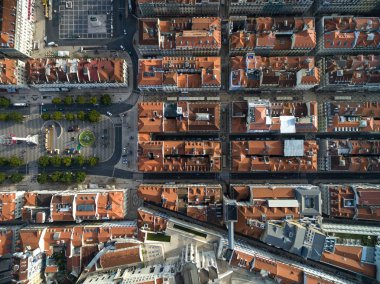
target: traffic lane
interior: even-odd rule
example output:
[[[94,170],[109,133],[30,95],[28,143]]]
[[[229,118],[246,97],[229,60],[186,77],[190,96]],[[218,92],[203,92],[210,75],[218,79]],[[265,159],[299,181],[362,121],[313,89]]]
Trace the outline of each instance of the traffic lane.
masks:
[[[102,106],[104,105],[94,106],[93,104],[75,105],[77,104],[71,105],[62,105],[48,104],[44,104],[41,108],[41,112],[43,113],[45,112],[50,113],[58,111],[67,112],[71,112],[88,111],[95,110],[105,115],[109,112],[110,112],[114,115],[118,115],[129,110],[133,107],[133,105],[124,103],[116,103],[109,106]]]

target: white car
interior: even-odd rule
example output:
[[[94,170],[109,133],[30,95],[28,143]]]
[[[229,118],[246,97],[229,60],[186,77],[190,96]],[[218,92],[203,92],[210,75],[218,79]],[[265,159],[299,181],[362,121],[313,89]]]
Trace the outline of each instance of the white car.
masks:
[[[120,45],[120,47],[122,50],[126,50],[125,49],[123,45]]]
[[[108,111],[106,112],[108,116],[112,116],[112,113]]]
[[[127,33],[126,29],[123,30],[123,31],[123,32],[126,37]]]

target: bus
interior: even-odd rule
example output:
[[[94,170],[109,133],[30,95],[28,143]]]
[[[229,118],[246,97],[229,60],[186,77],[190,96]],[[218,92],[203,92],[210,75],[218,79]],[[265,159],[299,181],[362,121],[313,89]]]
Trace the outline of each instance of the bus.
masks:
[[[334,100],[339,101],[351,101],[352,97],[350,96],[334,96]]]
[[[13,103],[13,106],[16,107],[26,107],[29,105],[26,103]]]

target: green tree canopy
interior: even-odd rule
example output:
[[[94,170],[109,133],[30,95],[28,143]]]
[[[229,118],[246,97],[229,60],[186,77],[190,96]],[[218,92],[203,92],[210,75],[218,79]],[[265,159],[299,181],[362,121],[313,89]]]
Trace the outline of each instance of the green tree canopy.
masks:
[[[62,112],[57,111],[53,113],[52,118],[53,120],[57,120],[58,121],[63,119],[63,115]]]
[[[40,167],[45,167],[49,165],[50,160],[48,156],[44,155],[45,156],[41,156],[38,160],[38,163]]]
[[[66,96],[64,99],[64,103],[67,105],[71,105],[75,102],[74,101],[72,96]]]
[[[72,160],[72,158],[68,156],[66,156],[62,158],[62,163],[67,167],[71,166]]]
[[[75,120],[76,117],[74,113],[66,113],[65,115],[65,119],[69,121],[71,121]]]
[[[70,172],[66,172],[62,174],[60,178],[60,181],[64,183],[71,183],[73,178],[72,174]]]
[[[106,94],[102,95],[100,100],[101,104],[106,105],[110,105],[112,104],[112,100],[110,95],[109,94]]]
[[[9,107],[11,102],[10,101],[10,100],[4,97],[0,97],[0,107],[7,108]]]
[[[95,122],[99,122],[100,120],[101,115],[98,111],[94,110],[91,110],[87,115],[88,122],[89,121],[95,123]]]
[[[83,111],[79,111],[77,114],[77,118],[80,120],[84,121],[86,117],[85,113]]]
[[[86,173],[82,171],[78,172],[77,172],[75,176],[75,179],[77,183],[81,183],[85,181],[86,175]]]
[[[61,176],[61,172],[55,171],[57,172],[53,172],[50,176],[50,180],[53,182],[57,182],[59,181]]]
[[[85,162],[85,160],[83,156],[80,155],[75,158],[75,163],[80,166],[83,166]]]
[[[11,179],[12,183],[18,183],[22,181],[24,177],[22,174],[18,173],[13,173],[11,176],[10,181]]]
[[[93,167],[97,165],[98,164],[98,160],[100,160],[96,157],[89,157],[87,160],[87,164],[91,167]]]
[[[48,182],[48,175],[46,173],[42,173],[40,174],[39,174],[37,178],[37,182],[41,184],[44,184]]]
[[[18,167],[22,165],[23,164],[23,160],[20,158],[16,156],[11,156],[9,159],[9,163],[10,167]]]
[[[85,104],[86,102],[86,98],[84,96],[80,95],[78,97],[77,95],[76,102],[79,104]]]
[[[47,113],[43,113],[41,116],[42,119],[46,121],[46,120],[50,120],[51,118],[51,114]]]
[[[10,120],[20,123],[23,121],[23,115],[20,113],[16,112],[12,112],[8,114],[8,120]]]
[[[62,160],[60,156],[53,156],[49,158],[49,162],[52,166],[57,167],[61,166]]]
[[[7,175],[6,174],[1,172],[0,175],[0,184],[4,183],[7,178]]]
[[[56,97],[52,99],[52,103],[55,104],[61,104],[62,103],[62,99],[60,97]]]
[[[89,100],[90,103],[94,105],[97,104],[97,98],[95,96],[91,96]]]

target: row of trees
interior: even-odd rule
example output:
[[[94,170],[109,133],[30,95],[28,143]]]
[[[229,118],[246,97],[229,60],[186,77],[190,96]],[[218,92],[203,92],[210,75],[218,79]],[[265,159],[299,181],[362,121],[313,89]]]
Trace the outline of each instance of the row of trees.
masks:
[[[24,177],[22,174],[18,173],[14,173],[10,175],[8,175],[4,173],[1,172],[0,175],[0,184],[2,184],[7,180],[13,183],[18,183],[22,181]]]
[[[64,172],[56,171],[50,174],[44,173],[39,174],[37,178],[37,182],[41,184],[44,184],[49,182],[54,183],[59,183],[57,182],[63,183],[67,183],[65,184],[76,182],[76,183],[80,183],[84,182],[86,177],[86,173],[82,171],[76,172],[75,173],[71,172]]]
[[[78,166],[82,166],[86,165],[92,167],[96,166],[99,162],[99,158],[97,157],[92,157],[84,158],[83,156],[79,155],[75,157],[65,156],[64,157],[58,156],[50,156],[44,155],[39,158],[38,163],[40,167],[45,167],[49,166],[58,167],[62,166],[69,167],[74,165]]]
[[[75,103],[80,104],[84,104],[89,103],[94,105],[98,103],[98,99],[96,96],[92,96],[86,97],[88,96],[78,95],[75,100],[73,96],[67,96],[62,99],[63,98],[57,97],[53,98],[52,103],[55,104],[60,104],[71,105]],[[103,105],[111,105],[112,101],[111,96],[108,94],[104,94],[100,97],[99,102]]]
[[[23,115],[17,112],[12,112],[8,113],[0,113],[0,121],[13,121],[19,123],[23,122]]]
[[[0,97],[0,107],[4,108],[8,108],[10,106],[11,102],[10,100],[4,97]]]
[[[24,164],[24,160],[16,156],[12,156],[8,158],[4,157],[0,157],[0,166],[17,167],[18,167]]]
[[[87,113],[83,111],[79,111],[78,113],[67,113],[63,114],[63,113],[58,111],[51,114],[49,113],[43,113],[40,117],[44,120],[51,120],[51,119],[59,121],[62,120],[73,121],[77,119],[83,121],[88,121],[94,123],[99,122],[101,117],[101,115],[98,111],[94,110],[92,110]]]

